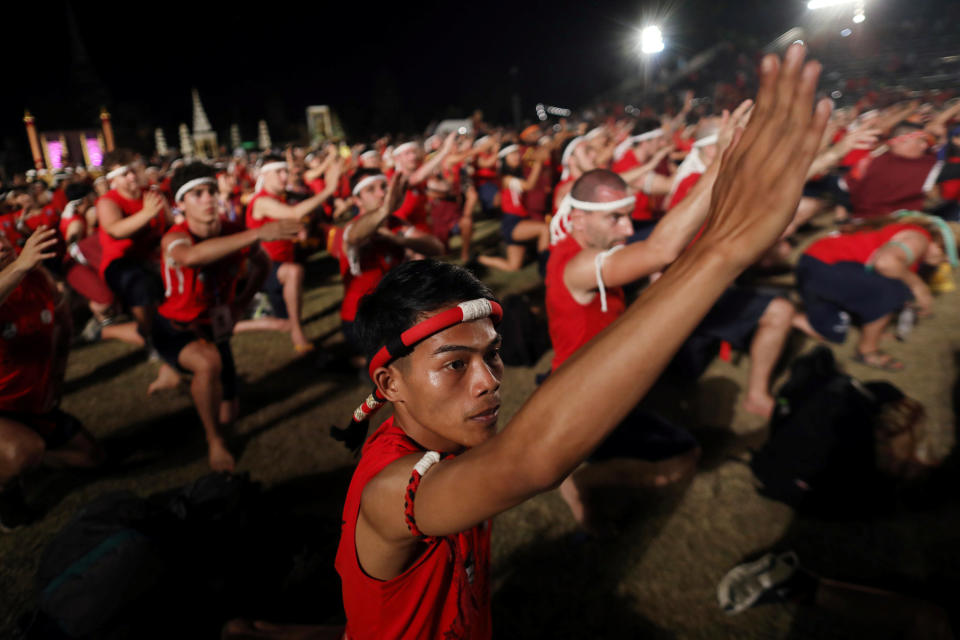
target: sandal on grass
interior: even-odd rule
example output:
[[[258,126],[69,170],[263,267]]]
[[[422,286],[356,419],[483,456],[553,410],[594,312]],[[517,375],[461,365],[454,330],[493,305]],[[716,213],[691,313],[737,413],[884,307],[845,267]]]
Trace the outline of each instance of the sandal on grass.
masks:
[[[905,365],[902,361],[879,349],[868,353],[863,353],[857,350],[852,359],[856,362],[865,366],[872,368],[890,372],[904,371]]]

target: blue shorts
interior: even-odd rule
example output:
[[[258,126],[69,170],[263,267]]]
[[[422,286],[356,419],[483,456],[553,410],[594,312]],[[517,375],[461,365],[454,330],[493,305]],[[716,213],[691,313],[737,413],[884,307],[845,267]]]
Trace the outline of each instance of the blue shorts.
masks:
[[[747,348],[760,319],[775,296],[770,294],[761,293],[749,288],[732,286],[723,293],[693,333],[697,336],[705,336],[728,342],[734,349],[743,350]]]
[[[278,271],[283,263],[274,262],[263,284],[261,289],[267,296],[273,311],[275,317],[285,319],[289,317],[288,311],[283,296],[283,287],[278,278]]]
[[[478,199],[481,205],[481,209],[485,212],[494,209],[495,199],[499,191],[499,187],[497,181],[492,181],[479,185],[477,188]]]
[[[503,213],[501,220],[501,232],[505,243],[510,244],[523,244],[513,240],[513,233],[517,225],[526,218],[511,214]]]
[[[905,305],[914,298],[908,287],[901,281],[883,276],[857,262],[840,262],[830,265],[808,255],[803,255],[798,262],[796,270],[798,289],[802,297],[808,319],[815,330],[830,341],[840,343],[844,341],[852,319],[865,324],[892,313]]]

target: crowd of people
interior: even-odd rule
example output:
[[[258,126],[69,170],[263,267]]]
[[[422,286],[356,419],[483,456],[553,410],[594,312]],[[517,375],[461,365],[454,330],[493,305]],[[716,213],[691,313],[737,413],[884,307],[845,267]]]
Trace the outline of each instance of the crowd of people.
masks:
[[[593,512],[575,472],[582,462],[626,457],[637,462],[631,484],[660,487],[689,476],[696,467],[700,447],[692,434],[637,405],[679,351],[702,363],[730,348],[749,354],[750,372],[742,403],[746,411],[768,419],[776,408],[770,379],[793,330],[824,342],[843,342],[851,326],[860,326],[854,360],[888,372],[912,366],[880,348],[891,327],[903,336],[915,320],[933,311],[933,290],[949,290],[956,265],[960,183],[960,102],[864,104],[831,110],[828,99],[813,103],[819,67],[795,44],[781,63],[772,55],[761,60],[758,97],[716,112],[689,93],[680,109],[665,114],[611,107],[590,121],[533,124],[518,130],[488,125],[478,113],[468,127],[423,139],[380,139],[369,145],[334,142],[253,153],[240,150],[216,160],[147,158],[121,148],[106,155],[102,168],[16,176],[0,199],[0,524],[6,530],[39,518],[23,500],[17,479],[37,465],[96,467],[104,454],[81,422],[58,408],[74,317],[87,322],[75,339],[128,341],[157,362],[157,376],[146,393],[187,383],[206,439],[211,470],[231,472],[237,464],[226,435],[237,416],[238,382],[230,346],[230,335],[250,331],[286,332],[298,357],[316,350],[301,324],[305,256],[323,249],[337,261],[344,289],[340,324],[355,367],[367,371],[375,387],[348,428],[333,434],[363,450],[346,501],[336,567],[342,578],[348,638],[489,637],[489,518],[556,485],[578,523],[590,527]],[[488,270],[517,271],[533,261],[543,278],[549,333],[554,353],[549,375],[507,427],[496,433],[503,368],[497,327],[504,312],[480,277]],[[797,296],[775,294],[737,278],[745,269],[758,273],[795,271]],[[789,259],[806,224],[827,218],[836,230],[807,246],[794,266]],[[478,250],[477,220],[499,218],[502,251]],[[367,419],[387,402],[395,414],[368,437]]]

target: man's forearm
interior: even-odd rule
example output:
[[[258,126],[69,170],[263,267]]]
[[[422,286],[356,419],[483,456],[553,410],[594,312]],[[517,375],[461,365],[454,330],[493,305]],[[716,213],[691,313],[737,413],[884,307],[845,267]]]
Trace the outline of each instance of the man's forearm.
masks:
[[[251,268],[243,289],[235,298],[234,305],[240,309],[245,309],[253,298],[263,285],[269,272],[271,262],[269,258],[262,250],[258,250],[251,258],[250,262]]]
[[[105,227],[105,231],[114,239],[125,239],[131,237],[149,224],[153,217],[153,214],[145,210],[141,211],[116,221]]]
[[[204,240],[189,247],[176,248],[179,258],[175,260],[184,266],[193,267],[210,264],[219,260],[254,243],[259,239],[258,230],[251,229],[242,232]]]
[[[434,173],[448,153],[442,149],[435,156],[425,163],[411,174],[408,180],[408,185],[416,185],[421,183]]]
[[[532,395],[505,429],[497,436],[459,456],[456,466],[437,467],[431,482],[421,485],[417,523],[426,535],[463,530],[481,520],[505,510],[538,493],[555,486],[595,449],[650,389],[672,357],[743,266],[717,248],[722,242],[704,242],[694,246],[661,278],[644,292],[623,316],[577,352]],[[474,464],[483,466],[483,476],[489,480],[488,490],[471,494],[472,506],[467,510],[449,509],[448,496],[434,500],[429,494],[457,484],[443,481],[445,474],[473,473],[468,467]]]

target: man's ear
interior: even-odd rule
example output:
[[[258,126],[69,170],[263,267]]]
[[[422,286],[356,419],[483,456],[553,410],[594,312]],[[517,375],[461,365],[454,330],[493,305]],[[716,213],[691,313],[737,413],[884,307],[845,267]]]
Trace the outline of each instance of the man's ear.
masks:
[[[394,402],[400,399],[400,390],[401,384],[399,368],[395,366],[395,362],[375,370],[373,376],[373,380],[383,397],[389,401]]]

